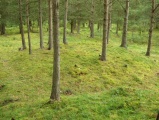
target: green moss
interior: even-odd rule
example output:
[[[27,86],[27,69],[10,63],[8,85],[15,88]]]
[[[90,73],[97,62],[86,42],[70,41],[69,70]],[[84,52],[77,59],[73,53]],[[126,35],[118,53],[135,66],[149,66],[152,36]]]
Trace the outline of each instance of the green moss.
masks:
[[[111,120],[115,119],[122,120],[128,119],[133,120],[154,119],[158,109],[159,103],[158,101],[159,97],[158,89],[159,85],[158,80],[159,80],[158,75],[159,59],[157,46],[153,46],[151,57],[145,57],[146,45],[133,43],[129,43],[128,49],[124,49],[120,47],[120,38],[112,33],[111,38],[107,50],[107,61],[105,62],[99,60],[99,54],[101,54],[101,34],[99,30],[94,39],[89,38],[89,32],[86,28],[81,30],[81,34],[68,34],[68,45],[64,45],[60,42],[61,50],[61,64],[61,79],[60,83],[61,91],[61,101],[51,105],[46,103],[48,102],[50,94],[52,81],[53,51],[43,50],[39,50],[39,33],[31,33],[33,51],[33,55],[28,55],[28,49],[23,51],[18,51],[18,48],[21,47],[21,39],[19,34],[4,36],[0,36],[1,40],[0,41],[0,85],[5,85],[4,89],[0,91],[1,103],[7,99],[19,100],[0,107],[0,118],[3,120],[14,118],[15,119],[32,120],[36,119],[47,120],[62,120],[67,119],[71,120],[78,119]],[[45,48],[47,48],[48,36],[46,32],[44,38]],[[62,39],[62,34],[59,38]]]

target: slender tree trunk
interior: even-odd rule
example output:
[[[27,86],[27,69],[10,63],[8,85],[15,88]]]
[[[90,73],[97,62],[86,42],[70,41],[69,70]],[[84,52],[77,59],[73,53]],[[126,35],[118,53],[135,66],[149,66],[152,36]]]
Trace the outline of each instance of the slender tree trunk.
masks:
[[[90,22],[90,37],[93,38],[94,38],[94,23],[92,19]]]
[[[70,22],[71,28],[71,32],[73,35],[74,31],[74,20],[71,20],[71,24]]]
[[[53,74],[52,85],[52,89],[50,99],[51,102],[58,101],[60,100],[60,53],[59,38],[59,0],[53,0],[53,7],[54,11],[53,9],[54,14],[52,15],[54,15],[53,18],[54,18],[53,23],[54,39],[54,54],[53,58],[54,56],[53,69]]]
[[[129,0],[126,0],[126,8],[124,10],[125,14],[124,21],[123,28],[122,41],[120,46],[123,47],[127,48],[127,33],[128,23],[129,9]]]
[[[42,2],[43,1],[39,0],[39,21],[40,35],[40,47],[42,50],[44,46],[43,45],[43,35],[42,22],[42,8],[41,4],[42,6]]]
[[[67,31],[67,20],[68,6],[68,0],[65,0],[65,12],[64,21],[63,34],[63,43],[66,44],[67,44],[67,40],[66,36],[67,32],[66,29]]]
[[[27,22],[27,26],[28,36],[28,40],[29,50],[29,54],[32,54],[31,45],[30,32],[30,26],[29,22],[30,24],[29,15],[29,0],[26,0],[26,10]]]
[[[101,29],[101,25],[100,20],[97,25],[97,30],[100,31]]]
[[[30,32],[33,32],[33,25],[31,20],[29,18],[29,24]],[[29,13],[28,12],[28,14],[29,14]]]
[[[77,28],[77,33],[80,34],[80,24],[81,24],[80,20],[78,20],[77,25],[78,25]]]
[[[4,35],[6,32],[5,27],[5,23],[1,23],[1,35]]]
[[[156,120],[159,120],[159,111],[156,118]]]
[[[85,23],[82,23],[83,27],[84,29],[85,27]]]
[[[51,50],[53,46],[53,21],[52,23],[53,19],[52,20],[53,12],[53,7],[52,9],[53,5],[53,2],[52,4],[53,0],[48,0],[49,12],[49,38],[48,45],[49,43],[48,50]]]
[[[150,24],[149,33],[148,44],[147,49],[146,56],[150,56],[151,45],[152,41],[152,36],[154,24],[154,15],[155,9],[154,11],[155,7],[155,0],[152,0],[152,4],[151,15]]]
[[[93,38],[94,38],[94,0],[92,0],[92,4],[91,13],[90,26],[90,37]]]
[[[117,21],[116,24],[116,34],[119,35],[118,32],[119,34],[119,21]]]
[[[104,0],[104,13],[103,26],[103,37],[102,50],[102,54],[100,59],[102,60],[100,61],[106,61],[106,52],[107,44],[108,34],[107,36],[108,30],[108,8],[109,4],[108,6],[109,0]]]
[[[26,49],[26,44],[24,34],[23,22],[22,15],[22,4],[21,0],[19,0],[19,19],[20,25],[19,23],[20,32],[22,40],[22,48],[23,50]]]
[[[108,34],[107,41],[107,45],[109,42],[110,33],[111,23],[111,16],[112,4],[112,0],[109,0],[109,8],[108,21],[108,31],[107,36]]]

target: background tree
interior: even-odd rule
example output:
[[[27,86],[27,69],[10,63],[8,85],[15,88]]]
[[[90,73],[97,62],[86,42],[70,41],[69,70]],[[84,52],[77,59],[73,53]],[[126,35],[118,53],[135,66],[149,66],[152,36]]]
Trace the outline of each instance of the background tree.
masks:
[[[151,45],[152,41],[152,36],[154,24],[154,17],[156,9],[159,7],[159,3],[157,6],[155,6],[156,0],[152,0],[151,2],[152,2],[151,14],[150,23],[149,33],[148,44],[147,49],[146,56],[150,56]]]
[[[39,21],[40,35],[40,47],[42,50],[44,46],[43,45],[43,32],[42,25],[43,27],[42,22],[42,2],[43,1],[39,0]]]
[[[67,44],[67,40],[66,36],[67,32],[67,20],[68,6],[68,0],[65,0],[65,10],[64,21],[63,34],[63,43],[66,44]]]
[[[53,0],[48,0],[48,4],[49,8],[48,6],[49,10],[49,39],[48,43],[49,45],[48,50],[51,50],[53,46],[53,21],[52,23],[53,19],[53,7],[52,9],[53,5]]]
[[[26,0],[26,12],[27,22],[27,26],[28,38],[29,52],[29,54],[32,54],[31,45],[30,32],[30,27],[29,20],[30,22],[29,15],[29,0]]]
[[[124,9],[124,15],[125,13],[124,18],[123,30],[122,37],[122,41],[120,46],[123,47],[127,48],[127,35],[128,23],[129,9],[129,0],[125,0],[125,3],[126,7],[122,9]]]
[[[20,32],[22,40],[22,49],[26,49],[26,44],[24,34],[23,22],[22,13],[22,2],[23,1],[19,0],[19,19],[20,25],[19,23],[20,28]]]

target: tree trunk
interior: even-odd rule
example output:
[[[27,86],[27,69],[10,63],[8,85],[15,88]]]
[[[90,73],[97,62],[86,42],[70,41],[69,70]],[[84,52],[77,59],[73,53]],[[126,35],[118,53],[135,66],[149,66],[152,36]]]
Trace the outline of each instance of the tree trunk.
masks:
[[[154,15],[155,9],[154,11],[155,7],[155,0],[152,0],[152,4],[151,15],[150,24],[149,33],[148,44],[147,49],[146,56],[150,56],[150,53],[152,40],[153,27],[154,21]]]
[[[159,111],[156,118],[156,120],[159,120]]]
[[[103,26],[103,37],[102,50],[102,54],[100,59],[102,60],[100,61],[106,61],[106,52],[107,44],[108,34],[107,36],[108,30],[108,5],[109,7],[108,3],[109,5],[109,0],[104,0],[104,13]]]
[[[71,32],[73,35],[74,31],[74,20],[71,20],[71,24],[70,22],[71,28]]]
[[[26,10],[27,22],[27,26],[28,38],[29,52],[29,54],[32,54],[31,45],[30,32],[30,26],[29,13],[29,0],[26,0]]]
[[[26,49],[26,44],[24,34],[23,22],[22,15],[22,4],[21,0],[19,0],[19,19],[20,25],[19,23],[20,32],[22,40],[22,48],[23,50]]]
[[[90,22],[90,37],[93,38],[94,38],[94,23],[92,19]]]
[[[119,21],[117,21],[116,24],[116,34],[119,35],[118,32],[119,34]]]
[[[90,26],[90,37],[93,38],[94,38],[94,0],[92,0],[92,4],[91,13]]]
[[[63,34],[63,43],[66,44],[67,44],[67,40],[66,36],[67,32],[66,29],[67,31],[67,20],[68,6],[68,0],[65,0],[65,12],[64,21]]]
[[[123,28],[122,41],[120,46],[123,47],[127,48],[127,33],[128,23],[129,9],[129,0],[126,0],[126,8],[124,10],[125,14],[124,21]]]
[[[5,28],[5,23],[1,23],[1,35],[4,35],[6,31]]]
[[[42,8],[41,4],[42,6],[42,2],[43,1],[39,0],[39,21],[40,35],[40,47],[42,50],[44,46],[43,45],[43,35],[42,22]]]
[[[101,29],[101,25],[100,20],[97,25],[97,30],[100,31]]]
[[[52,9],[53,5],[52,0],[48,0],[49,12],[49,38],[48,45],[49,43],[48,50],[51,50],[53,46],[53,21],[52,23],[53,19],[52,21],[53,11],[53,7]]]
[[[54,11],[53,18],[54,18],[53,23],[54,39],[54,54],[53,58],[54,56],[53,69],[53,74],[52,85],[52,89],[50,99],[51,102],[58,101],[60,100],[60,53],[59,38],[59,0],[53,0],[53,13]]]
[[[82,23],[83,27],[84,29],[85,27],[85,23]]]
[[[80,34],[80,22],[81,24],[80,20],[78,20],[77,25],[78,25],[77,28],[77,33]]]
[[[107,41],[107,45],[109,42],[110,31],[111,25],[111,16],[112,4],[112,0],[109,0],[109,8],[108,21],[108,31],[107,36],[108,34]]]

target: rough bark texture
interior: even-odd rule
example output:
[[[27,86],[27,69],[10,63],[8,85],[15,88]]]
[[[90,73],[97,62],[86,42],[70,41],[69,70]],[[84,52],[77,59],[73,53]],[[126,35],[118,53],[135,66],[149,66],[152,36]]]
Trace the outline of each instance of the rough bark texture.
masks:
[[[29,0],[26,0],[26,10],[27,22],[27,26],[28,38],[29,52],[29,54],[32,54],[31,45],[30,32],[30,26],[29,13]]]
[[[67,20],[68,6],[68,0],[65,0],[65,12],[64,21],[63,34],[63,43],[66,44],[67,44],[67,40],[66,36],[67,32],[66,29],[67,31]]]
[[[22,4],[21,0],[19,0],[19,19],[20,25],[19,23],[20,32],[22,40],[22,48],[23,50],[26,49],[26,44],[24,34],[23,22],[22,15]]]
[[[53,24],[52,20],[53,12],[52,8],[53,6],[52,0],[48,0],[49,12],[49,39],[48,43],[49,47],[48,45],[48,50],[51,50],[53,46]]]
[[[103,61],[106,61],[106,54],[107,42],[108,34],[107,36],[108,30],[108,2],[109,4],[108,0],[104,0],[104,13],[103,26],[103,37],[102,50],[102,54],[100,59]]]
[[[155,10],[154,12],[155,6],[155,0],[152,0],[152,4],[151,15],[150,24],[149,33],[148,44],[147,49],[146,56],[150,56],[151,45],[152,39],[153,28],[154,20],[154,14]]]
[[[53,10],[54,8],[53,12],[54,12],[53,16],[54,14],[53,19],[54,17],[53,22],[54,40],[54,54],[53,58],[54,56],[53,69],[53,74],[52,85],[52,89],[50,99],[50,101],[59,101],[60,99],[60,53],[59,38],[59,0],[53,0]]]
[[[44,46],[43,45],[43,35],[42,22],[42,8],[41,4],[42,6],[42,2],[43,1],[39,0],[39,21],[40,35],[40,47],[42,50]]]
[[[126,0],[126,6],[124,10],[125,15],[124,19],[123,30],[122,37],[122,41],[120,46],[123,47],[127,48],[127,33],[128,23],[129,9],[129,0]]]

